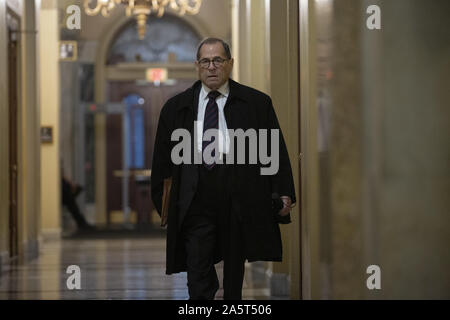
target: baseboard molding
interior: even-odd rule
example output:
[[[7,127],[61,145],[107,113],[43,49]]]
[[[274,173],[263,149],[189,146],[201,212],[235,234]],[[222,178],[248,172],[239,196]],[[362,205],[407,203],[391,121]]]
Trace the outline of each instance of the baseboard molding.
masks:
[[[270,278],[270,287],[271,297],[274,299],[289,299],[290,297],[290,278],[288,274],[282,273],[276,273],[270,272],[272,273],[268,274]]]
[[[255,262],[251,263],[251,269],[266,275],[269,280],[270,286],[270,297],[275,300],[280,299],[290,299],[291,294],[290,291],[290,275],[285,273],[274,273],[272,268],[266,264],[268,262]],[[248,268],[250,264],[246,263],[246,265]]]
[[[39,256],[39,250],[40,244],[38,239],[33,239],[23,243],[23,250],[22,257],[25,263],[35,259]]]
[[[61,228],[58,228],[54,229],[42,229],[42,234],[41,232],[42,237],[42,241],[45,242],[57,240],[61,239],[62,231],[62,229]]]
[[[10,268],[10,263],[9,252],[7,251],[2,251],[4,252],[0,252],[0,275],[5,272],[7,272]]]
[[[15,263],[19,262],[21,263],[25,262],[26,263],[37,258],[39,255],[40,242],[39,239],[33,239],[23,243],[22,248],[22,253],[20,253],[18,257],[16,257],[12,260],[10,257],[9,252],[7,251],[0,252],[0,274],[7,272],[11,269],[11,264],[14,260]]]

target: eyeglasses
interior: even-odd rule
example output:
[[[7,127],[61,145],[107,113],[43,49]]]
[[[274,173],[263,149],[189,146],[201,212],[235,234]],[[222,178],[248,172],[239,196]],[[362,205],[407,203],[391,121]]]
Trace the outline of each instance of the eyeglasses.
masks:
[[[200,60],[198,63],[202,69],[208,69],[212,61],[214,67],[219,68],[223,66],[226,61],[231,60],[229,59],[225,59],[218,57],[216,57],[211,60],[206,58]]]

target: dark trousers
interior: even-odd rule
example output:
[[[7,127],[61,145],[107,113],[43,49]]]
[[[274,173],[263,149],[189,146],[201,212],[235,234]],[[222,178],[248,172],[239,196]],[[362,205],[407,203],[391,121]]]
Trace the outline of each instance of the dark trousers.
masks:
[[[182,229],[184,237],[187,256],[187,266],[188,286],[190,299],[213,300],[219,287],[219,282],[214,264],[218,257],[222,258],[224,262],[223,278],[224,300],[241,300],[245,265],[241,227],[237,218],[230,214],[228,210],[223,210],[226,206],[223,187],[225,186],[225,170],[223,166],[216,166],[210,171],[199,165],[199,182],[196,195],[184,220]]]
[[[79,208],[74,195],[71,188],[70,184],[64,179],[62,179],[62,200],[63,204],[68,210],[71,214],[75,221],[78,227],[78,228],[82,228],[88,225],[86,221]]]

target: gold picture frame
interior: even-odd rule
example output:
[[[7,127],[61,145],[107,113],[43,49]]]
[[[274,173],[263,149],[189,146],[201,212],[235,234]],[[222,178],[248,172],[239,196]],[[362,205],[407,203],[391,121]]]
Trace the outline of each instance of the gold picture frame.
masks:
[[[41,143],[44,144],[52,144],[53,142],[53,127],[51,126],[42,126],[40,131]]]
[[[59,48],[59,57],[60,61],[77,61],[78,57],[78,45],[77,41],[61,41],[60,40],[58,50]]]

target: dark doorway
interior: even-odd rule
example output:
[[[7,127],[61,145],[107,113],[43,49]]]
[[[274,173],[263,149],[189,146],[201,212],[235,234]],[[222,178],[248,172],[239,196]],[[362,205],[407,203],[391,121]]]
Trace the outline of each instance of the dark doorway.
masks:
[[[125,111],[120,114],[108,114],[106,123],[107,127],[107,217],[108,225],[112,221],[111,214],[124,210],[124,207],[128,207],[130,211],[136,213],[136,224],[141,225],[150,224],[153,205],[150,195],[150,173],[156,130],[160,112],[164,104],[169,98],[191,86],[195,80],[178,80],[175,84],[156,86],[152,84],[146,84],[142,85],[135,82],[117,81],[109,83],[110,103],[123,103]]]

